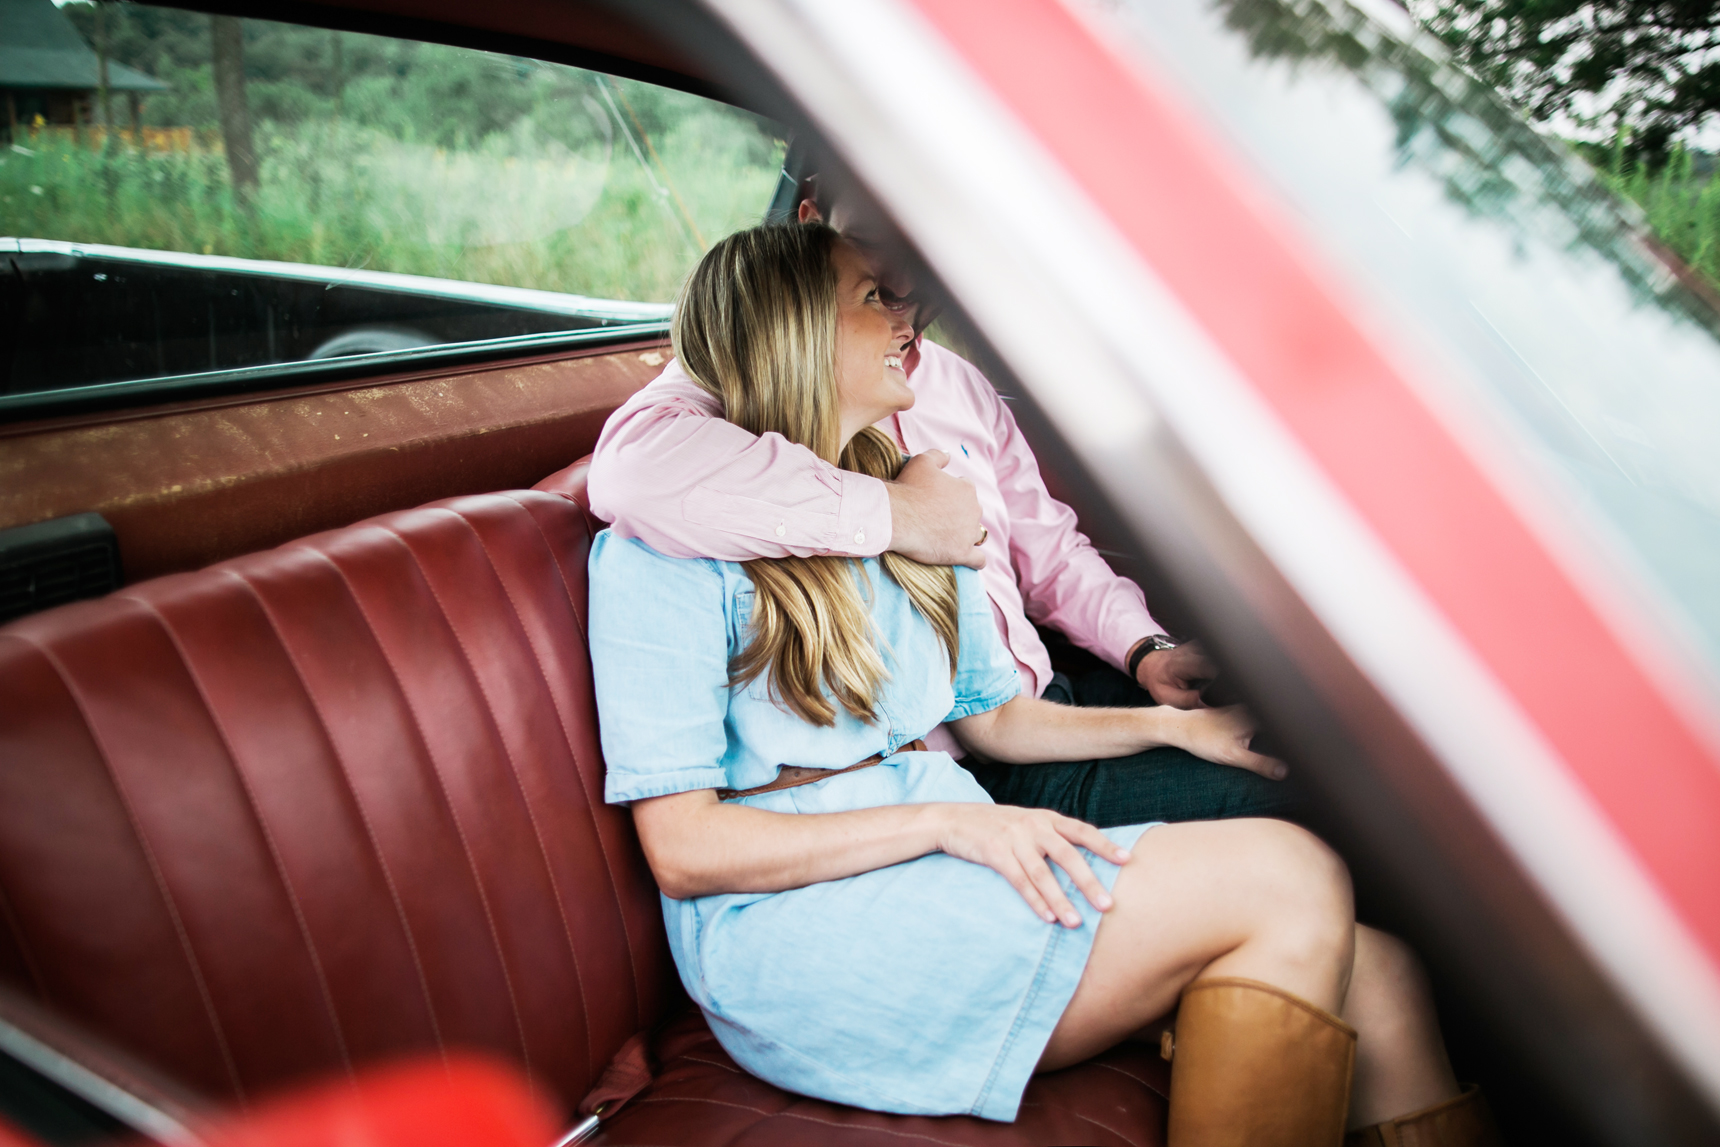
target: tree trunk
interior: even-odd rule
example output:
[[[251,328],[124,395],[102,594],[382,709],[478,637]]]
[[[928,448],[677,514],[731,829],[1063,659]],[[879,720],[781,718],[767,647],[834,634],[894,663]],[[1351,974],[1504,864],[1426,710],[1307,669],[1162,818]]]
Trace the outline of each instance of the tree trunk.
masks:
[[[98,59],[98,88],[104,143],[113,136],[114,126],[111,111],[111,91],[109,77],[107,10],[105,4],[98,0],[94,13],[95,47]]]
[[[342,34],[337,31],[331,31],[331,53],[332,89],[331,93],[335,119],[341,117],[343,110],[343,104],[345,80],[344,55]]]
[[[215,85],[224,145],[235,196],[241,205],[247,206],[258,185],[258,167],[253,145],[245,82],[241,20],[228,16],[211,16],[212,54]]]

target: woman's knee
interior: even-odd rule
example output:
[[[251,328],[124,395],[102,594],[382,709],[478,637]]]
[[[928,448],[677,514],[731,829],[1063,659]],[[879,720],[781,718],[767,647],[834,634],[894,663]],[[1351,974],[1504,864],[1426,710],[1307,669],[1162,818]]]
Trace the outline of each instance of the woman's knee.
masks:
[[[1202,875],[1199,881],[1230,918],[1243,939],[1266,944],[1301,963],[1336,963],[1346,975],[1354,941],[1353,901],[1348,871],[1332,849],[1307,830],[1280,820],[1241,819],[1187,826],[1199,834],[1196,853],[1189,857]]]
[[[1252,938],[1286,968],[1302,970],[1302,974],[1334,976],[1340,1000],[1352,967],[1355,938],[1353,899],[1348,870],[1329,846],[1304,829],[1278,820],[1236,821],[1247,842],[1239,858],[1257,885],[1251,928]]]
[[[1331,930],[1348,932],[1353,924],[1353,895],[1348,870],[1336,853],[1315,835],[1296,825],[1276,820],[1235,821],[1251,834],[1245,864],[1262,875],[1264,890],[1272,905],[1284,915],[1297,917]]]

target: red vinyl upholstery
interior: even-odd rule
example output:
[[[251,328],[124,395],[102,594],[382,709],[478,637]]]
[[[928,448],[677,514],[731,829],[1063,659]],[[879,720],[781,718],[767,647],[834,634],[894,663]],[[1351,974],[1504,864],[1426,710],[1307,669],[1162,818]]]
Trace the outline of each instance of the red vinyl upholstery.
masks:
[[[586,455],[565,468],[538,482],[532,489],[561,495],[573,501],[588,512],[590,508],[586,485],[591,455]],[[593,517],[589,519],[595,529],[603,529],[604,523]]]
[[[0,979],[218,1101],[240,1105],[283,1085],[415,1052],[468,1048],[513,1061],[569,1114],[625,1040],[655,1029],[656,1081],[606,1124],[600,1143],[1161,1143],[1165,1066],[1147,1049],[1129,1049],[1033,1082],[1017,1124],[883,1116],[797,1098],[746,1076],[728,1060],[675,984],[655,890],[625,812],[606,806],[584,629],[585,567],[592,527],[571,479],[558,489],[449,499],[17,621],[0,630]]]

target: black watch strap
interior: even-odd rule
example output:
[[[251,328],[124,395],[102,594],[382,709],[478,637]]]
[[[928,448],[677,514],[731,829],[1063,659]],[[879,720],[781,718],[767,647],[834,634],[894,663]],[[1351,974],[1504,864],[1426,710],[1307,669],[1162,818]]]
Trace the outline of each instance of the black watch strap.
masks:
[[[1138,668],[1141,661],[1151,652],[1175,648],[1178,642],[1163,634],[1155,634],[1144,639],[1136,647],[1128,659],[1127,672],[1131,680],[1138,679]]]

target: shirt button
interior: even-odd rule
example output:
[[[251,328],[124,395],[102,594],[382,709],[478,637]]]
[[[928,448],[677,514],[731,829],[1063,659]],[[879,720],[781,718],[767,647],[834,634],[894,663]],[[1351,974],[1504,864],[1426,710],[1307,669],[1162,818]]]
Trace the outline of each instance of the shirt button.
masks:
[[[786,531],[785,525],[779,524],[775,529],[775,535],[781,537],[785,535]]]
[[[863,531],[856,533],[854,540],[856,544],[863,544],[865,540],[865,536]]]

